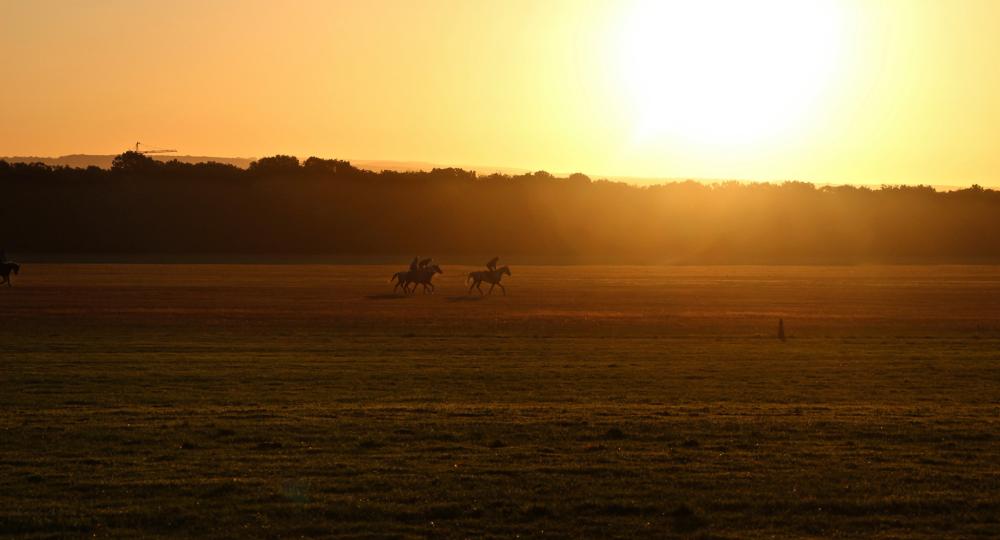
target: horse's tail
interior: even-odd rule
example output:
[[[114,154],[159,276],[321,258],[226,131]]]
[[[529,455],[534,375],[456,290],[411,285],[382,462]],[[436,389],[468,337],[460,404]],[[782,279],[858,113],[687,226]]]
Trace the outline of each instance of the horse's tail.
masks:
[[[398,273],[398,272],[392,276],[388,281],[390,283],[391,283],[396,280],[400,279],[401,275],[401,273]]]
[[[474,272],[470,272],[467,277],[466,281],[464,282],[467,284],[472,281],[474,280]]]

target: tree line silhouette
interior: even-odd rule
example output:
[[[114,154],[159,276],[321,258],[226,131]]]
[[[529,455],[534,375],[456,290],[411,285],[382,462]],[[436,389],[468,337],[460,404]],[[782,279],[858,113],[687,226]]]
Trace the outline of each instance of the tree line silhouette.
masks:
[[[340,255],[351,256],[502,253],[568,262],[674,263],[982,263],[1000,260],[1000,192],[979,187],[941,193],[928,186],[819,187],[804,182],[705,184],[689,181],[641,187],[574,174],[561,179],[543,171],[528,174],[483,176],[458,168],[440,168],[425,172],[367,171],[342,160],[277,156],[256,160],[246,169],[219,163],[160,162],[131,151],[117,156],[110,169],[0,163],[0,243],[11,253],[52,254],[145,254]]]

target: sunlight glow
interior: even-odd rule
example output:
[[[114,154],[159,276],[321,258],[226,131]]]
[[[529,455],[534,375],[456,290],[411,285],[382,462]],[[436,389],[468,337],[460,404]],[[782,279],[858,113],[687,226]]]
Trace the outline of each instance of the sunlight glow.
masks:
[[[843,37],[839,7],[830,1],[779,0],[745,1],[710,0],[694,2],[642,0],[633,5],[621,27],[620,52],[620,79],[631,102],[637,139],[644,142],[665,138],[712,144],[745,144],[787,135],[813,119],[811,110],[819,106],[835,75]]]
[[[88,2],[37,0],[5,3],[0,22],[0,55],[7,84],[0,85],[0,156],[114,155],[139,141],[156,141],[185,154],[221,157],[261,157],[280,154],[496,170],[542,170],[649,183],[670,179],[810,180],[817,183],[971,185],[1000,186],[1000,68],[1000,0],[544,0],[380,0],[372,1],[174,0],[168,9],[147,0]]]

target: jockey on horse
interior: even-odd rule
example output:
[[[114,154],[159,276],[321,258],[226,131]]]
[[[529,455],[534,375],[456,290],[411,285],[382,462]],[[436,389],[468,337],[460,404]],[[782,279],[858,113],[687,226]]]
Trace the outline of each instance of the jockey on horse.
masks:
[[[480,291],[480,295],[484,294],[480,286],[483,281],[491,284],[489,294],[492,294],[494,287],[499,286],[505,296],[507,294],[504,286],[500,282],[504,274],[510,276],[511,274],[508,266],[504,266],[498,269],[496,266],[499,260],[498,255],[486,263],[488,270],[471,272],[467,278],[467,283],[471,282],[468,293],[471,294],[473,287]]]
[[[389,282],[396,281],[393,291],[401,287],[406,294],[410,292],[409,285],[413,284],[413,291],[418,284],[423,286],[425,293],[429,289],[432,293],[435,287],[431,281],[434,274],[443,272],[438,265],[431,265],[432,258],[421,259],[416,255],[411,262],[408,271],[398,272],[391,277]]]

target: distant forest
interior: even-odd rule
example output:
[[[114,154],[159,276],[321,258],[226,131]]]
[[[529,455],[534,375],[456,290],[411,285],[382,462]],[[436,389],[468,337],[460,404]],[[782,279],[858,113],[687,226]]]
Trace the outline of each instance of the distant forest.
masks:
[[[691,181],[641,187],[574,174],[562,179],[547,173],[479,176],[474,172],[449,167],[425,172],[366,171],[340,160],[278,156],[259,159],[245,169],[227,164],[162,162],[132,151],[117,156],[110,169],[58,167],[0,161],[0,244],[10,254],[118,255],[125,254],[232,254],[260,256],[331,255],[341,256],[490,255],[556,262],[813,264],[832,263],[992,263],[1000,261],[1000,192],[979,187],[940,193],[929,187],[886,186],[879,189],[847,186],[818,188],[803,182],[703,184]]]

